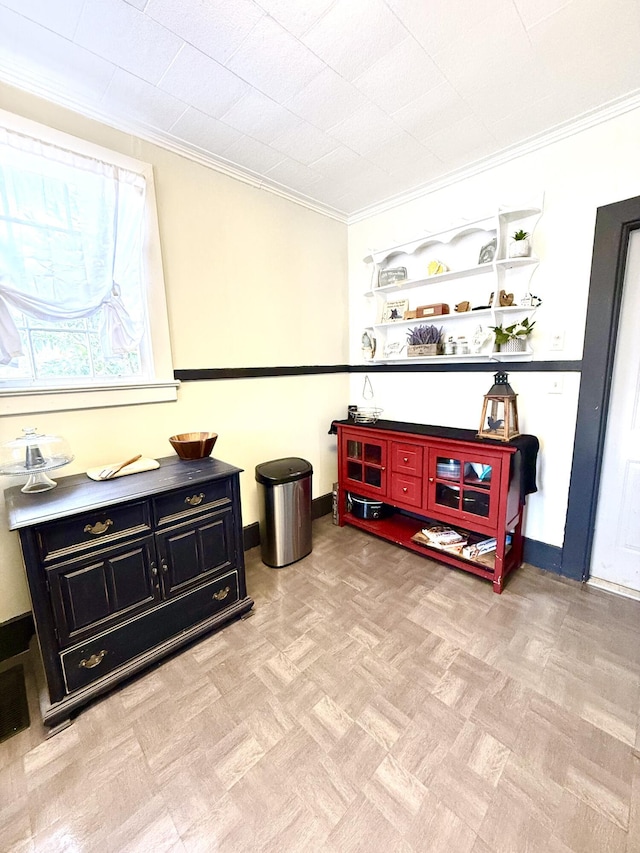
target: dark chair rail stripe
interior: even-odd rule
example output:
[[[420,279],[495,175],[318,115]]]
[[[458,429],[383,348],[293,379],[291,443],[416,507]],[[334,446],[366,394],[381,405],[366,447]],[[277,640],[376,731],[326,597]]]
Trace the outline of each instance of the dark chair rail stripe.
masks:
[[[444,363],[398,364],[326,365],[304,366],[283,366],[228,368],[204,368],[178,369],[174,371],[174,379],[182,382],[253,378],[259,378],[347,373],[365,373],[444,372],[451,373],[484,372],[488,373],[503,370],[510,372],[580,372],[582,368],[582,360],[566,360],[565,361],[495,362]]]

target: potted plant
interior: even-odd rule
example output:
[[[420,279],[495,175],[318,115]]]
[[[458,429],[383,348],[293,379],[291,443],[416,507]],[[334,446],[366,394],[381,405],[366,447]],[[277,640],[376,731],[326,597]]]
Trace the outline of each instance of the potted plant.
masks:
[[[523,321],[515,323],[506,327],[499,325],[491,328],[495,336],[495,344],[500,352],[524,352],[526,349],[526,342],[533,329],[535,322],[531,322],[527,316]]]
[[[424,324],[412,329],[408,329],[407,336],[408,348],[407,350],[408,356],[435,356],[439,352],[442,333],[442,328],[438,329],[435,325],[428,325]]]
[[[528,257],[531,250],[529,237],[530,237],[529,233],[521,229],[512,234],[512,242],[509,247],[509,256],[513,258],[518,257]]]

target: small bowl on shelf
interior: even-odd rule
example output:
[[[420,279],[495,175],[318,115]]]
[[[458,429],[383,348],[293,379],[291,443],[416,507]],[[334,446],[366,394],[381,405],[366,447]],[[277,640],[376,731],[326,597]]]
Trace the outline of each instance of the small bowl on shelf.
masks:
[[[205,458],[210,455],[218,436],[218,433],[206,432],[190,432],[175,435],[170,437],[169,441],[180,459],[187,460],[196,460]]]

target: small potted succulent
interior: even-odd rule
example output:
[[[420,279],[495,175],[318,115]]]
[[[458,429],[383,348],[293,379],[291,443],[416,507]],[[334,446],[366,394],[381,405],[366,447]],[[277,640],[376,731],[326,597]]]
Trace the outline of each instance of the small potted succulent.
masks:
[[[442,336],[442,328],[438,329],[435,325],[429,325],[423,324],[413,329],[409,329],[407,333],[407,341],[408,345],[407,352],[408,356],[433,356],[438,355]]]
[[[523,321],[515,323],[509,326],[505,327],[501,325],[494,327],[490,327],[494,333],[496,346],[501,353],[525,352],[527,339],[531,333],[535,324],[526,317]]]
[[[531,249],[529,233],[521,229],[513,233],[512,240],[509,246],[509,255],[511,258],[522,257],[529,257]]]

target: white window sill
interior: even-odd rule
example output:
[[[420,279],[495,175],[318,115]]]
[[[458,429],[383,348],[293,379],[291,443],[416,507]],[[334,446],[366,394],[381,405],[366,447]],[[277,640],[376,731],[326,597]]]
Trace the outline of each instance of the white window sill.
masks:
[[[5,389],[0,390],[0,417],[5,416],[120,406],[125,406],[176,401],[179,382],[172,381],[125,385],[97,385],[69,388]]]

